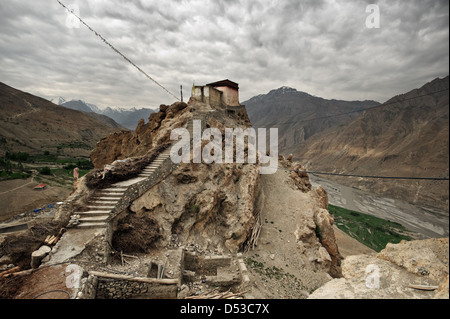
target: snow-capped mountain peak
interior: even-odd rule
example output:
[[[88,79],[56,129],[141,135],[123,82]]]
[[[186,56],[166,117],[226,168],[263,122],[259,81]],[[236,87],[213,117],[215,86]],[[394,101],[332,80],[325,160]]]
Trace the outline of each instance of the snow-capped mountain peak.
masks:
[[[57,97],[50,99],[51,102],[55,104],[60,105],[66,102],[66,99],[64,97],[58,96],[60,97]]]

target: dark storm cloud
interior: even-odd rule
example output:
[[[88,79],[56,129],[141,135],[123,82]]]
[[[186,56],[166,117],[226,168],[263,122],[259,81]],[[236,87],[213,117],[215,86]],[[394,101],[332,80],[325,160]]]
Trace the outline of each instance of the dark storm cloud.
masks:
[[[81,18],[156,80],[178,96],[180,83],[189,92],[192,83],[201,84],[225,78],[239,82],[243,100],[285,85],[322,97],[341,99],[374,99],[383,101],[394,95],[413,89],[436,77],[447,75],[449,64],[449,34],[448,1],[429,0],[339,1],[272,1],[224,1],[143,1],[99,0],[95,1],[65,0],[64,4],[78,6]],[[173,103],[173,98],[141,74],[85,27],[73,28],[67,26],[68,14],[57,1],[0,1],[0,81],[31,93],[48,97],[61,96],[80,99],[102,106],[144,106],[157,107],[160,103]],[[376,3],[380,9],[381,25],[379,29],[366,29],[366,5]]]

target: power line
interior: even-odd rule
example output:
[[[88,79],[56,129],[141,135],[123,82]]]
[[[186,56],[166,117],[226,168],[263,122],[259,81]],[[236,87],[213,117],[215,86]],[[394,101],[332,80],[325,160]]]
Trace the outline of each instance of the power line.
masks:
[[[296,121],[290,121],[279,123],[276,124],[278,125],[288,124],[295,123],[299,123],[330,118],[340,116],[346,115],[354,113],[366,111],[381,107],[382,107],[398,103],[426,96],[446,91],[450,90],[447,88],[442,90],[441,90],[409,98],[398,101],[393,101],[389,103],[385,103],[363,109],[360,109],[352,111],[326,116],[317,117],[312,119],[308,119]]]
[[[289,169],[279,168],[279,169],[288,171],[292,171],[311,174],[322,175],[342,176],[347,177],[358,177],[362,178],[383,179],[393,179],[414,180],[422,180],[443,181],[449,181],[449,177],[440,178],[442,177],[411,177],[389,176],[367,175],[347,174],[333,173],[316,171],[300,170]]]
[[[137,70],[144,74],[145,76],[156,84],[177,100],[179,100],[179,98],[172,93],[145,72],[128,58],[112,45],[106,39],[93,29],[87,24],[71,10],[64,5],[63,3],[58,0],[56,1],[63,7],[71,14],[74,16],[91,31],[96,35],[106,44],[114,51],[121,56],[129,63],[134,66]]]

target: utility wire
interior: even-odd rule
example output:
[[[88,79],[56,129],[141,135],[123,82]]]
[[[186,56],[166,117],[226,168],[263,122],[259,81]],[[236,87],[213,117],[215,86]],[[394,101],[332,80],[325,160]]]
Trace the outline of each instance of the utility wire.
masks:
[[[310,119],[301,120],[297,121],[289,121],[285,122],[277,123],[277,125],[289,124],[294,123],[299,123],[330,118],[340,116],[346,115],[354,113],[366,111],[371,110],[377,108],[386,106],[402,102],[422,97],[450,90],[448,88],[446,89],[441,90],[433,92],[432,92],[418,96],[416,96],[398,101],[393,101],[389,103],[385,103],[374,106],[368,108],[351,111],[327,116],[323,116]]]
[[[409,177],[391,176],[387,176],[367,175],[347,174],[333,173],[316,171],[300,170],[277,168],[279,169],[288,171],[292,171],[311,174],[322,175],[342,176],[347,177],[359,177],[363,178],[384,179],[393,179],[414,180],[422,180],[443,181],[449,181],[449,177],[440,178],[442,177]]]
[[[91,31],[96,35],[106,44],[114,51],[121,56],[129,63],[134,66],[137,70],[144,74],[145,76],[156,84],[177,100],[179,100],[179,98],[172,93],[145,72],[128,58],[112,45],[106,39],[93,29],[87,24],[71,10],[64,5],[63,3],[58,0],[56,1],[63,7],[71,14],[73,15],[83,24]]]

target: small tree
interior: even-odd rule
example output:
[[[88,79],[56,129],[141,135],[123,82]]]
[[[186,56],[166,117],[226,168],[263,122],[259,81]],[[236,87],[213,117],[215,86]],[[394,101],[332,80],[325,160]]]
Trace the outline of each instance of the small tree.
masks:
[[[43,167],[40,171],[41,174],[46,175],[51,175],[51,169],[48,167]]]

